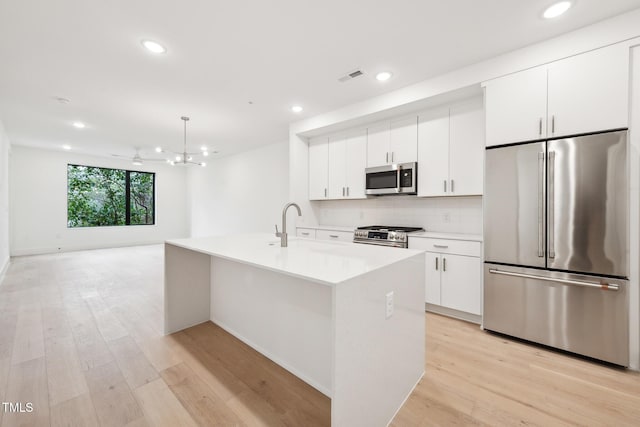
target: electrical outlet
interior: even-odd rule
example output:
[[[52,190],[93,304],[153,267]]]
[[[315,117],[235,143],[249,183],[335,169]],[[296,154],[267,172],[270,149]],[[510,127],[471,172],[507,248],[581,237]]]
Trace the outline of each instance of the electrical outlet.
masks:
[[[393,315],[394,307],[394,293],[393,291],[386,293],[386,319],[388,319]]]
[[[447,212],[443,214],[443,222],[448,223],[452,222],[451,221],[450,213],[448,212]]]

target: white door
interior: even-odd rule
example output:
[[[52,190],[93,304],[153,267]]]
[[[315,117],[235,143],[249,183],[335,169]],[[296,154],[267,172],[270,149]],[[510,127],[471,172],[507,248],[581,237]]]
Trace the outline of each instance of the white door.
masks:
[[[453,309],[469,313],[481,315],[481,267],[480,258],[447,254],[442,254],[442,261],[441,284],[441,305]]]
[[[309,200],[323,200],[327,198],[328,182],[328,140],[326,137],[312,138],[309,143]]]
[[[490,146],[518,142],[540,139],[546,137],[547,95],[547,66],[540,66],[532,69],[516,73],[490,81],[485,84],[486,132],[486,145]]]
[[[548,101],[548,126],[550,136],[559,136],[628,127],[628,117],[629,47],[615,45],[555,62],[549,66]]]
[[[482,97],[471,101],[450,107],[449,163],[449,195],[481,195],[483,191],[483,169],[485,144],[484,143],[484,114]]]
[[[366,131],[365,129],[348,134],[346,141],[346,176],[347,198],[354,199],[366,198],[365,191],[365,174],[367,150],[366,147]]]
[[[367,130],[367,167],[371,167],[384,165],[390,162],[389,153],[390,123],[387,121],[370,125]]]
[[[389,163],[396,163],[417,162],[417,116],[414,115],[406,118],[391,121],[390,126],[390,156]]]
[[[419,115],[418,138],[418,196],[441,196],[447,194],[449,173],[449,108],[441,108],[427,111]]]
[[[426,252],[426,261],[425,290],[425,302],[430,304],[441,305],[441,277],[440,273],[441,267],[441,260],[440,254],[436,253]]]
[[[328,147],[328,199],[337,199],[346,197],[346,169],[347,165],[346,160],[346,138],[343,134],[339,136],[333,136],[329,138]]]

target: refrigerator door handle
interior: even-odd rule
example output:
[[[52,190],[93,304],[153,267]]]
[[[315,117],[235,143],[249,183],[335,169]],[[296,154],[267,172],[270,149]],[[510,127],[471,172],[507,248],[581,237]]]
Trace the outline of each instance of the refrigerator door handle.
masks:
[[[554,209],[554,197],[555,193],[554,189],[555,183],[555,151],[549,151],[548,154],[548,237],[549,245],[548,252],[551,259],[555,258],[555,240],[554,217],[555,214]]]
[[[544,257],[544,188],[544,152],[539,152],[538,155],[538,220],[538,257]]]
[[[619,291],[619,285],[611,283],[603,283],[589,282],[574,280],[557,278],[526,274],[493,269],[489,269],[490,274],[496,274],[531,279],[552,282],[571,285],[578,286],[602,289],[602,290]]]

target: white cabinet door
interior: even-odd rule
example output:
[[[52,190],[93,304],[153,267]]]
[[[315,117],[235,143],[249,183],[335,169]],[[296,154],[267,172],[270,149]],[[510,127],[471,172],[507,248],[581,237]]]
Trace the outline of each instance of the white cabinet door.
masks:
[[[427,111],[419,115],[418,140],[418,196],[441,196],[446,195],[445,186],[449,176],[449,108],[437,109]]]
[[[365,191],[365,174],[367,151],[366,142],[367,144],[366,134],[366,130],[361,130],[347,135],[346,142],[346,153],[345,157],[347,198],[354,199],[361,199],[366,198]]]
[[[549,136],[559,136],[628,127],[629,50],[628,46],[611,46],[555,62],[548,67],[548,122]]]
[[[484,137],[484,113],[482,99],[478,98],[465,103],[452,106],[450,111],[449,160],[449,194],[457,196],[466,195],[482,195],[483,189]]]
[[[396,163],[417,162],[417,116],[413,116],[391,121],[390,128],[389,163]]]
[[[486,145],[490,146],[539,139],[544,138],[546,134],[547,100],[547,69],[545,65],[496,79],[486,83],[485,88],[486,130]]]
[[[316,232],[316,239],[323,240],[337,241],[348,242],[353,242],[353,232],[338,231],[318,229]]]
[[[346,197],[346,138],[342,136],[329,137],[328,148],[328,199],[337,199]]]
[[[367,167],[371,167],[384,165],[390,162],[389,156],[390,126],[390,122],[386,121],[370,125],[367,130]]]
[[[430,304],[441,305],[441,277],[440,273],[441,263],[440,254],[436,253],[426,252],[426,264],[425,287],[425,302]]]
[[[310,139],[309,146],[309,200],[323,200],[327,198],[328,180],[328,138],[324,137]]]
[[[441,305],[453,309],[479,315],[481,314],[481,264],[479,258],[447,254],[443,254],[442,259],[441,284]]]

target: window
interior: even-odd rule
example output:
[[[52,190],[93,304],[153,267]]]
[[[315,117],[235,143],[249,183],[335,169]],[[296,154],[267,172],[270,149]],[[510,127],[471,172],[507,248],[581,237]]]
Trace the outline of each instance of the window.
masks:
[[[155,221],[155,174],[153,173],[104,168],[68,164],[68,209],[67,224],[69,228],[82,227],[136,225],[153,225]]]

